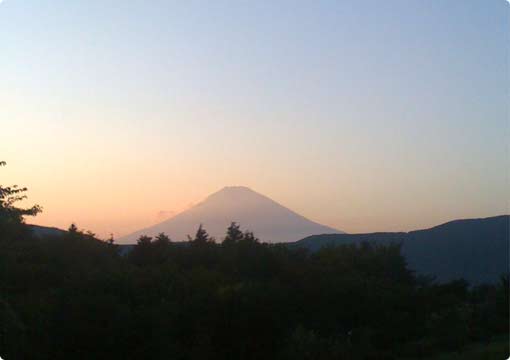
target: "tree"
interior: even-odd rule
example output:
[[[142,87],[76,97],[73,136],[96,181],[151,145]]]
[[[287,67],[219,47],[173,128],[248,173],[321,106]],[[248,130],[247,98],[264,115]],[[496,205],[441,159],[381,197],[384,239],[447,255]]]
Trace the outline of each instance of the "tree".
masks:
[[[29,208],[19,208],[14,206],[15,203],[22,200],[28,198],[24,194],[28,189],[25,187],[21,188],[16,185],[5,187],[0,184],[0,211],[2,211],[2,215],[9,215],[21,221],[23,216],[34,216],[43,210],[39,205],[35,205]],[[6,166],[6,161],[0,161],[0,167]]]
[[[141,246],[146,246],[150,245],[152,241],[152,237],[146,235],[141,235],[137,241],[137,245],[143,247]]]
[[[254,233],[250,231],[246,231],[243,236],[243,241],[244,241],[248,243],[259,243],[259,239],[256,237],[255,237]]]
[[[213,242],[213,238],[209,238],[209,235],[205,229],[204,229],[202,224],[201,223],[197,231],[194,239],[190,239],[193,244],[197,245],[201,245]]]
[[[165,246],[170,244],[171,242],[171,240],[168,235],[167,236],[164,232],[160,232],[155,238],[154,243],[159,246]]]
[[[77,234],[79,232],[78,228],[75,223],[73,223],[69,226],[68,231],[71,234]]]
[[[223,245],[229,245],[237,243],[242,240],[243,240],[244,237],[239,225],[238,226],[236,222],[232,222],[230,226],[228,227],[226,235],[223,241]]]
[[[16,203],[27,198],[25,194],[27,187],[18,187],[17,185],[9,186],[4,186],[0,185],[0,232],[9,233],[18,226],[24,223],[24,216],[34,216],[43,210],[38,204],[28,208],[21,208],[14,205]],[[6,162],[0,160],[0,167],[5,166]]]
[[[153,248],[152,237],[145,235],[141,235],[137,241],[137,243],[129,254],[132,261],[137,265],[144,266],[149,264],[152,262],[153,254]]]
[[[110,237],[105,241],[110,245],[114,245],[115,241],[113,233],[110,233]]]

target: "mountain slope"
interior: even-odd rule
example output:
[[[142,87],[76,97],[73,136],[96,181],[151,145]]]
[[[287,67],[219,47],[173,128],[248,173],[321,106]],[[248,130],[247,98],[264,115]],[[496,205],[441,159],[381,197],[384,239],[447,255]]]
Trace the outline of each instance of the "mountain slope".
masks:
[[[319,235],[307,237],[290,246],[304,247],[314,251],[324,246],[371,241],[378,243],[402,242],[402,252],[411,268],[419,274],[436,276],[438,281],[442,282],[462,278],[472,283],[495,282],[501,274],[509,272],[509,240],[510,216],[504,215],[482,219],[455,220],[429,229],[414,231],[407,233],[338,234]]]
[[[29,223],[28,227],[32,232],[33,235],[37,238],[41,238],[49,236],[62,236],[67,233],[65,232],[67,231],[63,230],[53,227],[49,227],[36,225],[30,225]]]
[[[118,243],[135,243],[140,235],[154,236],[161,232],[168,234],[174,242],[185,240],[188,234],[193,235],[200,224],[213,236],[220,241],[224,236],[225,232],[230,223],[234,221],[241,225],[242,229],[253,231],[258,238],[265,242],[288,242],[314,234],[333,233],[341,233],[338,230],[313,222],[275,202],[269,198],[246,187],[235,186],[237,187],[227,187],[211,195],[199,204],[161,223],[136,232],[118,239]]]

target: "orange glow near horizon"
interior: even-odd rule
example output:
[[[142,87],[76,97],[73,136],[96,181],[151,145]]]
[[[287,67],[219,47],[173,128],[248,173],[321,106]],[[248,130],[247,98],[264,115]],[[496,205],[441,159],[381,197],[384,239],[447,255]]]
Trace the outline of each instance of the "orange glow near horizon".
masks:
[[[42,205],[44,211],[35,218],[27,218],[28,223],[65,229],[72,223],[76,223],[80,229],[92,231],[102,238],[107,238],[111,233],[116,238],[158,223],[187,209],[203,200],[207,196],[224,186],[214,183],[206,184],[207,179],[187,183],[181,179],[170,180],[173,174],[158,173],[157,169],[141,171],[141,167],[129,167],[118,170],[125,180],[120,181],[104,172],[110,167],[104,163],[95,167],[94,178],[90,178],[91,168],[77,166],[70,175],[63,176],[54,171],[50,171],[35,178],[30,176],[30,172],[21,167],[29,165],[22,162],[2,168],[2,183],[9,184],[29,185],[29,199],[23,202],[27,205],[36,203]],[[403,204],[405,200],[414,201],[419,197],[401,191],[395,202],[387,202],[376,208],[372,205],[375,200],[382,204],[385,200],[377,188],[368,189],[368,193],[362,193],[361,188],[345,186],[335,194],[330,194],[318,187],[313,195],[310,187],[306,199],[286,188],[261,189],[265,184],[261,182],[248,186],[308,218],[323,224],[352,233],[383,231],[406,231],[430,227],[441,223],[459,218],[469,218],[490,216],[505,213],[503,205],[500,212],[482,212],[467,208],[459,210],[453,206],[449,207],[442,206],[441,210],[423,217],[425,207],[432,208],[437,204],[430,199],[412,211],[403,211],[394,204]],[[340,197],[348,201],[336,203],[331,200]],[[153,174],[152,178],[146,178],[140,174]],[[88,175],[88,181],[80,181]],[[218,183],[223,180],[212,178]],[[311,202],[312,195],[317,202]],[[33,180],[27,182],[21,179]]]

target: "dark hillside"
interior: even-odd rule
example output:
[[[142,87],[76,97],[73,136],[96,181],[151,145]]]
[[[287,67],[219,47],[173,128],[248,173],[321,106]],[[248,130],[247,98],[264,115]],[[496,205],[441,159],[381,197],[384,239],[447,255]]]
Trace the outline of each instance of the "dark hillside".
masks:
[[[338,234],[331,234],[311,236],[292,244],[291,246],[303,247],[315,251],[325,246],[339,245],[353,243],[361,243],[366,241],[384,244],[395,242],[402,243],[402,252],[411,268],[419,274],[428,275],[435,275],[440,282],[463,278],[472,283],[496,282],[500,275],[508,272],[509,256],[509,239],[510,215],[501,216],[479,219],[458,220],[450,222],[428,229],[404,233]]]

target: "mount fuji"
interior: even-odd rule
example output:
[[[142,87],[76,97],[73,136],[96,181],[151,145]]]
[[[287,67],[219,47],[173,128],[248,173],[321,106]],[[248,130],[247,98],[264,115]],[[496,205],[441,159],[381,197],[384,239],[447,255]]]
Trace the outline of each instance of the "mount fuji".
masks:
[[[215,237],[217,241],[221,241],[225,234],[227,228],[231,222],[237,222],[243,230],[253,231],[255,235],[263,242],[275,243],[296,241],[311,235],[344,233],[338,230],[312,221],[275,202],[269,198],[243,186],[230,186],[208,196],[204,201],[185,211],[158,224],[138,231],[118,239],[117,242],[123,244],[135,243],[138,238],[142,235],[154,236],[162,232],[166,233],[173,241],[181,241],[186,239],[188,234],[193,236],[201,223],[210,235]]]

